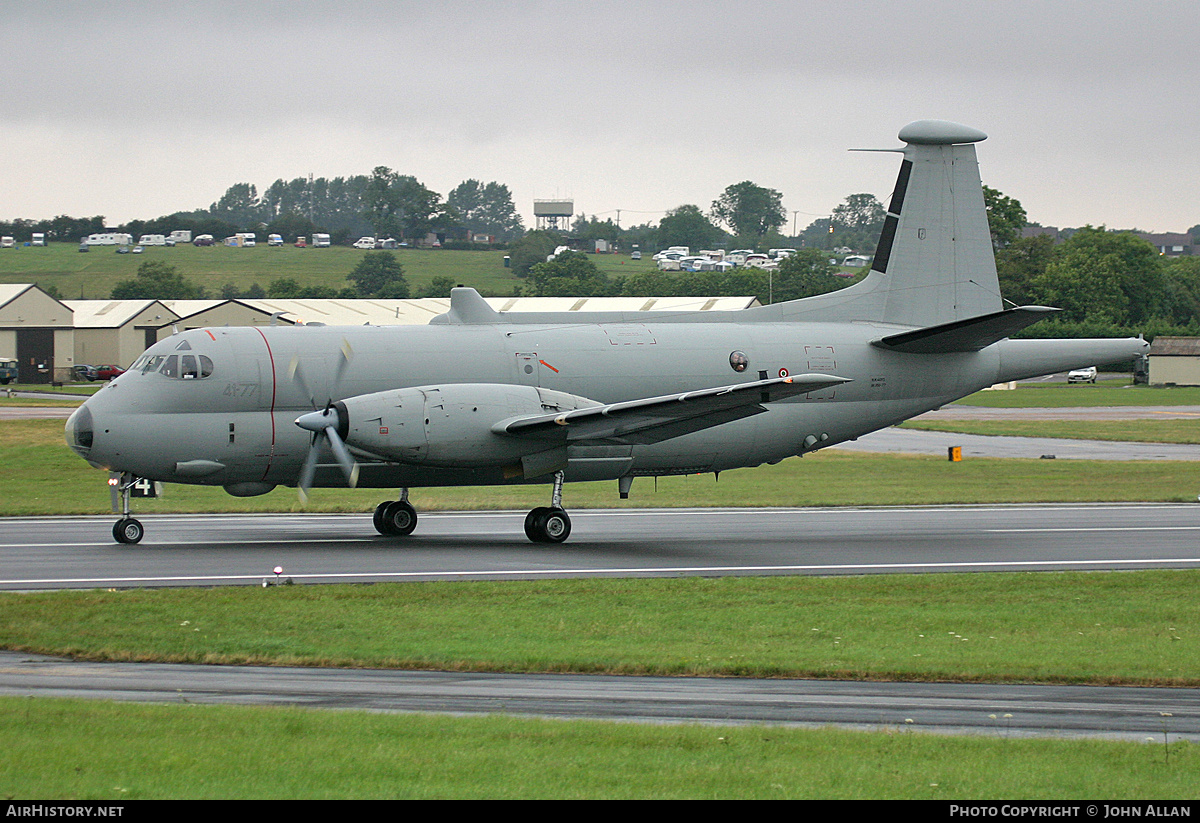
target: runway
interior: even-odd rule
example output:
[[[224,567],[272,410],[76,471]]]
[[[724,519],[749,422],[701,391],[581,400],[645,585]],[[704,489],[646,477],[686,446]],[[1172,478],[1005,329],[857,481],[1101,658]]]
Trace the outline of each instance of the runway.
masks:
[[[0,590],[115,587],[257,585],[274,577],[274,567],[296,583],[373,582],[413,580],[532,579],[551,577],[907,573],[1200,567],[1200,504],[1087,504],[797,509],[639,509],[571,511],[574,529],[569,542],[559,545],[531,544],[522,533],[523,512],[422,513],[416,533],[407,538],[384,538],[375,533],[368,514],[162,515],[145,517],[146,539],[135,547],[115,544],[109,534],[114,517],[8,518],[0,520]]]

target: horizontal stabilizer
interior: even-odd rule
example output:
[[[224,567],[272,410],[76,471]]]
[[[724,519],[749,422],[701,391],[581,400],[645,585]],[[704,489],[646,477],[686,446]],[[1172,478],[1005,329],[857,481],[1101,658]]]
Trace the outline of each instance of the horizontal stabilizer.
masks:
[[[763,412],[761,404],[850,382],[848,378],[822,374],[805,374],[582,408],[564,412],[525,416],[501,421],[491,428],[497,434],[513,436],[548,436],[562,438],[569,442],[606,440],[642,444],[655,443]]]
[[[899,352],[929,354],[979,351],[999,341],[1024,328],[1048,317],[1060,309],[1037,306],[1025,306],[884,337],[871,342],[874,346]]]

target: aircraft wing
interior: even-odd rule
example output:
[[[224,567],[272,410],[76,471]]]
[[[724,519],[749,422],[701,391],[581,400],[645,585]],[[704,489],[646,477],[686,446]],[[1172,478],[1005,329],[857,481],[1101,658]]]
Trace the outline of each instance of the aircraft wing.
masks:
[[[522,416],[501,421],[491,429],[498,434],[513,436],[537,436],[563,438],[568,442],[601,441],[646,444],[655,443],[767,411],[761,404],[850,382],[849,378],[810,373],[589,407],[563,412]]]

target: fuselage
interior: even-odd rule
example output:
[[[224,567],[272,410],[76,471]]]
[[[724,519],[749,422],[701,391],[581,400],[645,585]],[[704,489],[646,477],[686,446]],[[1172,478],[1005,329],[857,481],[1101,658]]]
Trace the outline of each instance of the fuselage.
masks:
[[[999,362],[994,351],[917,358],[870,346],[885,331],[871,324],[663,322],[640,323],[387,327],[230,327],[190,330],[154,344],[131,370],[96,393],[68,423],[68,442],[93,465],[161,481],[230,486],[240,484],[294,485],[311,436],[293,424],[298,416],[333,401],[399,388],[468,383],[539,386],[608,403],[794,374],[820,372],[852,378],[849,384],[768,405],[768,412],[654,445],[573,446],[567,480],[605,479],[628,474],[665,474],[716,471],[777,461],[813,448],[843,441],[928,410],[994,382]],[[438,469],[364,460],[359,485],[383,487],[521,481],[496,471]],[[339,473],[327,466],[318,472],[315,485],[345,485]]]

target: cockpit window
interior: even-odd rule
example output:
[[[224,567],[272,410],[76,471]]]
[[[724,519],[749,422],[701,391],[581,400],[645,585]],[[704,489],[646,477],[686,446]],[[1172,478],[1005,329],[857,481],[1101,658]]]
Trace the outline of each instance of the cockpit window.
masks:
[[[139,371],[143,374],[156,372],[167,378],[190,380],[210,378],[214,370],[213,360],[205,355],[189,354],[173,355],[144,355],[131,366],[130,371]]]
[[[178,351],[190,351],[192,348],[187,340],[183,340],[174,348]]]

